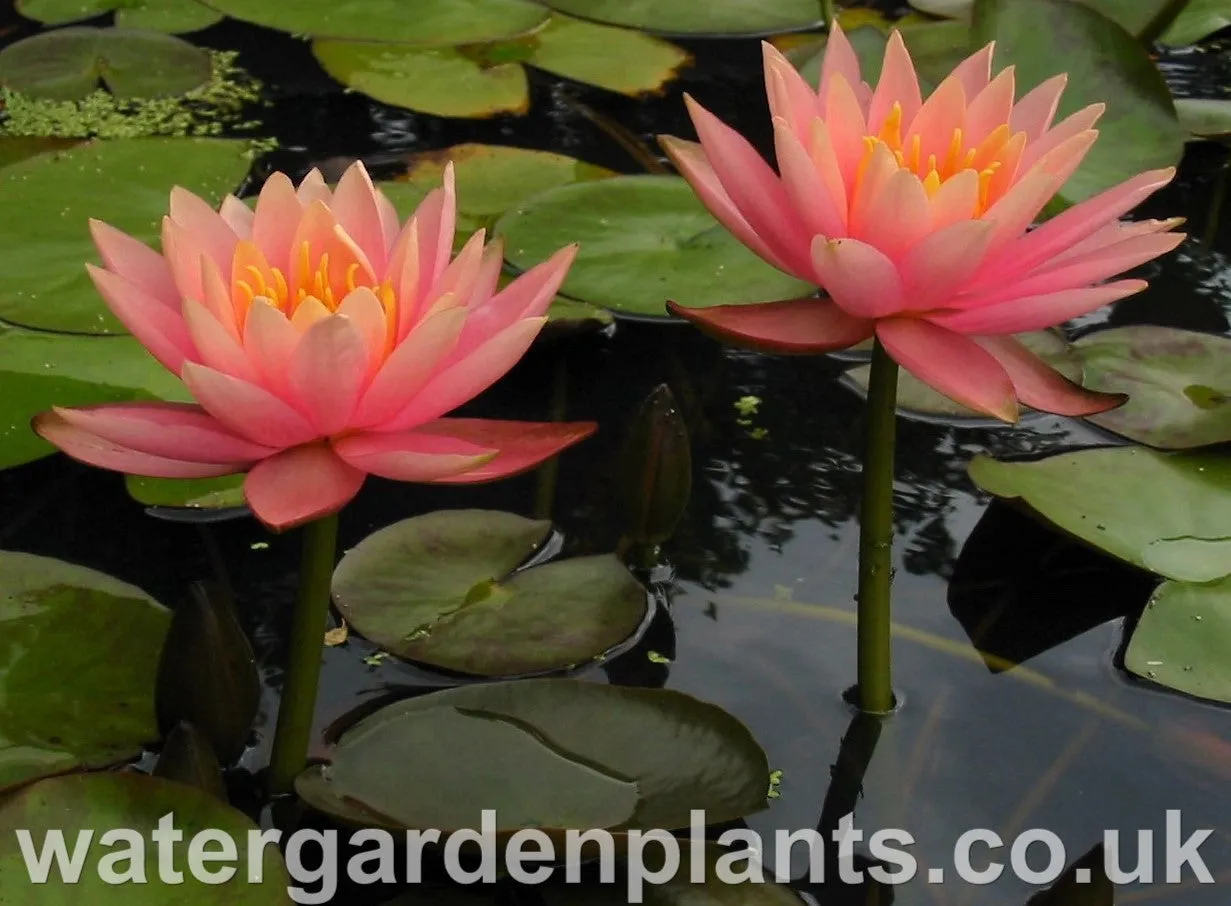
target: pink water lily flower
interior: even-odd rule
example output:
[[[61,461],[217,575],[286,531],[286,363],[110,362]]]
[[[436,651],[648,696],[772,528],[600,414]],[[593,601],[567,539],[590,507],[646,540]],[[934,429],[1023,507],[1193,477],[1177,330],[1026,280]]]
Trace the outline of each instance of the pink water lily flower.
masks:
[[[452,167],[404,226],[360,162],[352,165],[332,192],[315,169],[297,187],[281,172],[269,177],[253,210],[232,196],[216,211],[189,191],[174,189],[162,227],[162,254],[100,222],[90,224],[105,267],[88,270],[111,310],[162,364],[181,378],[197,404],[123,403],[44,412],[33,421],[36,432],[72,457],[96,466],[147,477],[198,478],[247,472],[243,492],[258,519],[279,530],[337,511],[355,495],[369,474],[402,481],[467,483],[493,480],[524,471],[593,432],[594,424],[543,424],[441,417],[491,386],[522,357],[546,321],[545,312],[571,264],[576,247],[566,248],[498,292],[502,253],[498,242],[486,246],[481,230],[452,258],[456,210]]]
[[[1173,178],[1175,169],[1148,171],[1073,207],[1034,229],[1028,228],[1077,168],[1095,140],[1103,104],[1091,105],[1052,125],[1066,77],[1050,78],[1018,99],[1011,66],[991,78],[992,45],[968,57],[924,100],[911,58],[898,32],[891,33],[876,89],[864,83],[854,50],[836,23],[830,34],[818,90],[813,90],[790,63],[769,44],[764,44],[765,76],[773,122],[777,172],[743,138],[690,98],[686,98],[700,144],[664,136],[662,145],[705,205],[734,235],[771,265],[822,288],[829,297],[693,310],[673,305],[672,310],[722,339],[768,351],[806,353],[839,350],[875,336],[893,359],[931,387],[972,409],[1012,422],[1023,405],[1060,414],[1085,415],[1112,408],[1124,398],[1085,391],[1065,379],[1010,335],[1060,324],[1145,288],[1142,279],[1104,281],[1173,249],[1185,236],[1172,232],[1181,219],[1120,223],[1119,218]]]

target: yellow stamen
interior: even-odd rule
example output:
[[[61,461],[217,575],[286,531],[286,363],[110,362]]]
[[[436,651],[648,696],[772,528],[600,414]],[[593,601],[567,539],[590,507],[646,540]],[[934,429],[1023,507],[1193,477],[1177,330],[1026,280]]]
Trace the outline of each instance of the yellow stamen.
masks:
[[[930,170],[922,183],[924,190],[929,198],[933,197],[939,190],[942,184],[942,180],[939,174],[936,170]]]
[[[355,262],[348,267],[345,278],[346,287],[348,293],[354,290],[357,284],[355,279],[356,275],[360,268],[359,262]]]
[[[950,176],[956,172],[961,159],[964,146],[962,130],[959,128],[954,130],[944,164],[944,172],[946,176]]]
[[[879,140],[884,143],[892,150],[900,149],[902,145],[901,128],[903,117],[903,109],[899,103],[894,103],[882,126],[878,136]]]

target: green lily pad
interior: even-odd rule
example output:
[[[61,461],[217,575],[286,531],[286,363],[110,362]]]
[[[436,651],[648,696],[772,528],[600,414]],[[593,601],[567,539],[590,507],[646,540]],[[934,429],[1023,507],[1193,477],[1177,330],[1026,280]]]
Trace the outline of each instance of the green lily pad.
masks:
[[[250,865],[249,834],[259,830],[247,816],[205,792],[172,781],[133,773],[102,773],[51,778],[35,784],[0,802],[0,902],[37,906],[63,906],[88,903],[92,906],[152,906],[173,902],[187,906],[283,906],[290,903],[287,892],[291,882],[276,845],[263,847],[260,865]],[[52,863],[46,884],[32,884],[19,843],[18,831],[28,831],[35,846],[41,848],[48,832],[63,832],[70,853],[83,839],[90,841],[83,855],[79,880],[68,884]],[[197,878],[190,852],[192,838],[206,830],[226,836],[232,845],[229,860],[202,860],[199,866],[212,874],[230,869],[236,879],[228,883]],[[167,814],[173,814],[173,827],[184,835],[181,841],[152,843],[149,835]],[[215,840],[200,848],[207,854],[225,852],[223,844]],[[175,874],[159,871],[165,847]],[[116,840],[107,832],[119,829],[133,832]]]
[[[1141,448],[1123,447],[1084,450],[1029,462],[1003,463],[981,454],[969,466],[970,477],[983,489],[1001,498],[1019,499],[1046,521],[1089,544],[1132,565],[1182,582],[1209,582],[1231,574],[1231,458],[1202,453],[1163,453]]]
[[[79,144],[80,140],[67,138],[23,136],[0,136],[0,168],[25,160],[36,155],[65,150]]]
[[[1231,705],[1231,661],[1225,656],[1231,641],[1231,578],[1212,584],[1195,584],[1169,581],[1162,584],[1150,600],[1131,636],[1125,655],[1125,667],[1134,674],[1183,693]]]
[[[764,35],[810,28],[822,24],[819,4],[811,0],[710,0],[704,3],[680,2],[662,2],[658,0],[544,0],[547,6],[562,13],[599,22],[668,35]]]
[[[220,13],[194,0],[18,0],[17,9],[21,15],[48,25],[59,25],[92,18],[114,11],[116,24],[121,27],[143,29],[171,33],[184,33],[200,30],[219,22],[223,17]]]
[[[910,7],[933,16],[956,19],[969,18],[974,0],[910,0]]]
[[[1160,39],[1163,43],[1175,46],[1194,44],[1225,28],[1231,27],[1231,0],[1190,0]]]
[[[552,525],[507,513],[479,510],[438,511],[398,522],[365,538],[342,559],[333,576],[333,596],[341,613],[356,632],[398,657],[472,675],[501,676],[563,669],[593,659],[629,638],[646,618],[646,592],[614,555],[574,558],[516,571],[546,540]]]
[[[267,0],[206,0],[207,5],[231,17],[293,34],[347,41],[367,41],[443,47],[491,41],[527,32],[542,24],[549,15],[544,7],[522,0],[418,0],[410,10],[404,0],[300,0],[294,3],[272,3]]]
[[[554,755],[607,777],[636,786],[635,811],[609,826],[620,828],[679,828],[689,826],[691,809],[705,809],[707,823],[722,823],[765,809],[768,769],[765,753],[739,721],[718,707],[674,691],[621,687],[564,679],[533,679],[463,686],[398,702],[361,720],[341,737],[333,767],[310,769],[297,780],[297,791],[314,807],[346,819],[357,814],[348,804],[356,799],[387,816],[391,803],[401,798],[436,811],[447,806],[475,814],[491,806],[489,792],[504,787],[501,800],[518,801],[514,796],[551,796],[563,812],[538,815],[542,826],[559,828],[575,818],[579,797],[552,795],[553,791],[531,786],[519,759],[494,759],[493,727],[471,726],[466,746],[449,737],[445,746],[432,731],[439,719],[410,722],[407,718],[446,709],[526,733],[528,738]],[[342,779],[378,769],[377,762],[392,762],[379,768],[388,780],[379,789],[365,778],[363,797],[354,797]],[[450,755],[440,780],[417,790],[420,754],[427,764]],[[389,743],[367,746],[361,742],[372,727],[392,727],[384,737]],[[414,827],[431,826],[406,813],[396,823]],[[611,804],[622,794],[609,787],[602,792]],[[497,809],[499,829],[509,827],[505,813]],[[613,803],[602,816],[610,821],[616,810]],[[598,785],[592,776],[585,783]]]
[[[604,180],[563,186],[535,196],[502,216],[494,230],[506,240],[506,259],[518,269],[527,270],[570,242],[580,242],[580,252],[562,287],[563,294],[626,314],[666,318],[665,303],[672,299],[689,308],[797,297],[811,293],[815,287],[786,275],[760,260],[727,232],[702,206],[684,179],[673,176],[621,176]]]
[[[34,98],[58,101],[81,100],[94,92],[101,82],[116,97],[127,99],[173,97],[185,94],[210,80],[213,65],[207,52],[180,39],[163,33],[120,28],[69,27],[35,35],[12,44],[0,51],[0,81],[10,88]]]
[[[510,113],[526,113],[529,105],[528,85],[525,70],[515,62],[485,66],[456,49],[340,40],[315,40],[312,46],[315,58],[330,75],[350,88],[384,103],[445,117],[478,118]]]
[[[1118,24],[1133,35],[1139,34],[1148,27],[1171,0],[1066,0],[1066,2],[1079,2],[1096,11],[1109,20]],[[948,18],[970,20],[974,0],[910,0],[913,7],[927,13]]]
[[[12,323],[43,330],[90,334],[124,333],[123,327],[109,312],[85,272],[84,263],[99,261],[88,231],[88,218],[96,218],[156,246],[172,187],[180,185],[216,204],[240,183],[250,167],[249,143],[212,138],[172,138],[158,137],[88,142],[60,153],[39,155],[0,169],[0,194],[6,201],[0,209],[0,318]]]
[[[525,63],[551,73],[612,91],[632,96],[655,91],[674,78],[691,59],[688,53],[675,45],[649,35],[623,28],[616,28],[556,15],[540,30],[533,35],[534,47]]]
[[[1231,136],[1231,100],[1221,99],[1207,99],[1177,98],[1175,102],[1179,120],[1184,129],[1192,136],[1203,139],[1224,138]]]
[[[1099,331],[1079,339],[1073,346],[1084,368],[1083,384],[1090,389],[1130,395],[1123,407],[1088,418],[1094,424],[1139,443],[1162,449],[1189,449],[1231,440],[1231,338],[1161,326],[1143,325]]]
[[[557,295],[553,300],[547,312],[548,322],[540,336],[555,336],[562,332],[589,329],[601,329],[613,323],[614,319],[609,311],[587,303]]]
[[[30,430],[31,418],[52,406],[78,406],[109,402],[158,399],[185,401],[190,398],[184,385],[131,337],[97,337],[49,334],[17,329],[0,330],[0,376],[5,392],[0,397],[0,468],[7,468],[51,455],[56,449]]]
[[[197,510],[214,510],[246,507],[246,499],[243,492],[244,474],[204,479],[166,479],[150,478],[126,475],[126,486],[131,498],[146,506],[168,508],[181,508]]]
[[[946,420],[975,420],[988,423],[992,420],[950,399],[919,380],[904,369],[900,369],[898,377],[897,404],[903,415],[913,415]],[[1079,383],[1081,376],[1081,363],[1062,334],[1052,329],[1019,334],[1016,338],[1065,377]],[[871,369],[871,365],[860,365],[849,370],[843,377],[842,384],[866,397]]]
[[[101,573],[54,559],[16,552],[0,552],[0,635],[4,648],[0,677],[0,789],[81,767],[101,767],[119,763],[138,755],[143,744],[158,738],[153,695],[159,654],[170,623],[170,613],[140,589]],[[0,869],[0,890],[11,872]],[[0,902],[28,900],[0,895]]]
[[[1015,65],[1018,93],[1023,93],[1050,77],[1064,71],[1070,76],[1057,113],[1057,120],[1093,103],[1105,103],[1108,108],[1098,123],[1099,137],[1079,169],[1060,191],[1058,201],[1072,205],[1143,171],[1177,164],[1183,152],[1184,133],[1179,124],[1169,88],[1144,47],[1130,33],[1083,4],[1064,0],[975,0],[973,35],[977,46],[996,40],[996,66]]]

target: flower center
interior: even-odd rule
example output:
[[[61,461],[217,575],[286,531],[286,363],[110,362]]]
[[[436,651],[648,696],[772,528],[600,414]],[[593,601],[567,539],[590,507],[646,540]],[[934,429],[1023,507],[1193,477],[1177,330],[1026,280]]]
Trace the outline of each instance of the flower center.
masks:
[[[337,266],[331,274],[330,254],[325,252],[314,258],[309,243],[305,241],[299,246],[298,253],[292,256],[295,280],[291,283],[282,269],[259,262],[248,263],[240,268],[234,283],[237,309],[241,322],[255,299],[264,298],[290,318],[306,303],[322,306],[328,313],[336,312],[349,293],[362,286],[372,289],[385,310],[387,317],[392,318],[396,310],[396,295],[391,279],[376,283],[371,280],[358,262],[351,262],[340,275]]]

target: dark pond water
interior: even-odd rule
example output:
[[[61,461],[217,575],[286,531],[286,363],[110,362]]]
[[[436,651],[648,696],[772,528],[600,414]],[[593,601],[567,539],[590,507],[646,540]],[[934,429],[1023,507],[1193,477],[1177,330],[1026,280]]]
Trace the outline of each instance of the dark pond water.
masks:
[[[1005,455],[1112,442],[1090,429],[1061,419],[1040,419],[1013,429],[902,422],[897,487],[896,683],[904,704],[879,734],[856,810],[857,827],[908,829],[923,868],[951,869],[952,842],[967,828],[992,828],[1006,839],[1033,827],[1060,834],[1074,859],[1101,840],[1105,829],[1120,829],[1131,865],[1138,830],[1154,829],[1160,867],[1166,810],[1180,809],[1185,830],[1216,829],[1201,851],[1212,872],[1231,884],[1231,714],[1132,681],[1116,665],[1125,625],[1142,610],[1152,581],[1066,543],[984,499],[966,478],[965,465],[979,451]],[[855,584],[862,400],[836,382],[842,365],[826,359],[779,359],[724,350],[684,326],[621,324],[612,334],[575,337],[539,347],[508,379],[468,408],[475,414],[544,420],[561,393],[567,418],[599,420],[599,436],[563,456],[549,509],[569,553],[611,551],[620,537],[611,467],[633,411],[657,384],[669,383],[691,423],[695,480],[687,514],[655,571],[661,611],[647,638],[634,650],[584,675],[588,679],[683,690],[726,707],[749,726],[783,776],[780,799],[747,823],[762,834],[827,825],[855,795],[831,777],[853,716],[840,696],[854,676],[853,591]],[[242,50],[241,62],[272,87],[268,129],[284,146],[263,164],[300,174],[320,161],[364,157],[378,166],[402,153],[476,141],[555,150],[631,173],[638,163],[586,113],[592,109],[644,140],[659,132],[690,134],[679,94],[686,89],[764,146],[767,128],[756,42],[693,43],[697,64],[662,97],[639,103],[533,73],[533,113],[523,118],[455,122],[408,113],[344,93],[316,67],[305,44],[260,29],[229,25],[201,33],[204,44]],[[221,566],[236,591],[262,658],[267,690],[255,744],[242,763],[255,769],[265,760],[299,548],[295,534],[270,538],[251,520],[196,527],[155,520],[129,499],[118,476],[78,467],[59,457],[0,474],[0,545],[86,564],[140,585],[169,604]],[[1117,306],[1109,319],[1227,332],[1231,309],[1230,234],[1223,223],[1210,247],[1192,238],[1174,255],[1146,270],[1151,290]],[[545,502],[539,476],[529,475],[491,487],[445,490],[372,481],[342,517],[343,548],[397,519],[439,508],[480,507],[534,514]],[[364,703],[430,686],[440,680],[395,662],[365,663],[375,649],[354,638],[326,653],[321,712],[322,727]],[[1206,207],[1225,151],[1192,146],[1177,185],[1152,200],[1143,216],[1188,215],[1195,235],[1206,231]],[[1018,906],[1035,890],[1007,877],[988,888],[919,882],[892,891],[892,902],[909,906]],[[1180,55],[1165,64],[1170,79],[1188,93],[1212,93],[1231,68],[1218,53]],[[1121,891],[1116,903],[1222,906],[1225,887],[1158,885]],[[863,894],[800,885],[823,903],[863,903]],[[735,402],[749,395],[762,400],[751,425],[741,424]],[[982,658],[971,639],[998,657]]]

